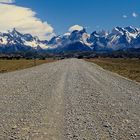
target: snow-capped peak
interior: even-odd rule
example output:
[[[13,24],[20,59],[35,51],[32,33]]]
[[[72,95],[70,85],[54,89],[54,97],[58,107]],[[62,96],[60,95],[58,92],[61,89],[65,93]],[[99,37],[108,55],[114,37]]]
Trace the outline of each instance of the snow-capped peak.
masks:
[[[131,27],[133,26],[127,26],[129,27],[125,27],[124,29],[131,33],[136,33],[140,31],[136,28]]]
[[[71,33],[67,32],[68,33],[64,33],[64,36],[70,36]]]
[[[76,49],[85,50],[103,50],[110,49],[114,50],[131,48],[136,46],[138,48],[140,45],[140,31],[138,28],[134,28],[130,26],[128,27],[123,28],[119,27],[115,27],[110,33],[103,30],[98,32],[94,31],[93,33],[89,34],[87,32],[85,28],[81,26],[77,25],[70,27],[70,31],[65,33],[65,34],[53,37],[50,41],[45,40],[41,41],[38,37],[34,37],[30,34],[23,34],[16,30],[15,28],[7,33],[0,33],[0,51],[2,47],[2,49],[6,49],[8,48],[9,50],[14,48],[15,51],[24,50],[24,48],[40,50],[41,49],[46,50],[51,49],[55,49],[59,50],[60,48],[63,52],[63,49],[69,50],[76,48]]]
[[[1,33],[0,36],[0,46],[3,45],[7,46],[11,45],[26,46],[36,49],[39,47],[43,49],[49,48],[48,47],[46,43],[45,42],[47,41],[40,41],[38,37],[34,37],[30,34],[23,34],[18,31],[14,28],[13,29],[13,30],[7,32],[9,33]]]
[[[18,32],[14,27],[12,31],[9,30],[8,33],[13,37],[17,37],[15,38],[20,37],[23,35],[19,32]]]
[[[112,34],[120,35],[123,35],[124,33],[124,28],[119,27],[115,27],[114,29],[113,27]]]

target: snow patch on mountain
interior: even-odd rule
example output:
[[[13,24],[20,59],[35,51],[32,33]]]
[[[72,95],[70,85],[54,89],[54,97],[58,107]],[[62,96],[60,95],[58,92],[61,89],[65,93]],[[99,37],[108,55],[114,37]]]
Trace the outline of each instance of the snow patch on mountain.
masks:
[[[140,48],[140,29],[131,27],[132,26],[123,28],[119,27],[115,27],[111,32],[107,32],[103,30],[101,31],[95,31],[90,34],[88,34],[85,28],[81,26],[77,25],[73,25],[75,26],[70,27],[69,31],[62,35],[56,36],[55,36],[50,40],[49,41],[45,40],[41,40],[37,37],[34,37],[30,34],[23,34],[19,32],[14,28],[12,31],[8,31],[7,33],[0,33],[0,50],[3,48],[11,47],[12,45],[12,49],[17,50],[17,51],[24,48],[31,48],[35,50],[41,50],[39,49],[46,50],[62,50],[60,51],[66,50],[66,51],[70,50],[70,51],[75,49],[80,51],[85,50],[103,51],[108,50],[119,50],[133,48]],[[20,46],[22,47],[17,47]]]
[[[14,28],[12,31],[8,31],[7,33],[0,33],[0,45],[6,45],[4,46],[13,45],[19,45],[33,47],[31,48],[37,49],[39,47],[42,49],[46,49],[48,48],[47,43],[47,41],[42,41],[38,39],[40,38],[36,37],[31,36],[33,35],[27,34],[22,34],[19,32]]]

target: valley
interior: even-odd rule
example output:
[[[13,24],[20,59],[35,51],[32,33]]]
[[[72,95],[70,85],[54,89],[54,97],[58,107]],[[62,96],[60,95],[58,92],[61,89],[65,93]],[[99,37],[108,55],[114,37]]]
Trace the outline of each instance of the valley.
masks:
[[[140,140],[140,0],[49,0],[0,0],[0,140]]]

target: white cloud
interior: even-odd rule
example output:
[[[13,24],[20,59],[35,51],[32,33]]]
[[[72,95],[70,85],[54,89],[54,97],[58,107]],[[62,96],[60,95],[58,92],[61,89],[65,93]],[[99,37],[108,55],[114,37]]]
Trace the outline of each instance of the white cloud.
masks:
[[[14,5],[4,4],[0,3],[0,13],[3,13],[1,14],[0,15],[0,32],[5,32],[5,31],[13,29],[14,27],[19,31],[23,33],[30,33],[35,36],[39,36],[39,38],[44,39],[52,37],[54,35],[52,26],[50,25],[46,22],[41,21],[40,19],[36,17],[36,13],[30,9],[28,8],[18,6]],[[10,0],[9,1],[10,3]]]
[[[138,17],[138,14],[135,12],[133,12],[132,15],[135,19],[136,18]]]
[[[127,15],[123,15],[123,18],[127,19],[125,18],[129,17]]]
[[[83,30],[83,27],[79,25],[73,25],[75,26],[71,26],[69,29],[69,32],[72,32],[76,30],[80,31]]]
[[[0,3],[14,3],[16,1],[14,0],[0,0]]]

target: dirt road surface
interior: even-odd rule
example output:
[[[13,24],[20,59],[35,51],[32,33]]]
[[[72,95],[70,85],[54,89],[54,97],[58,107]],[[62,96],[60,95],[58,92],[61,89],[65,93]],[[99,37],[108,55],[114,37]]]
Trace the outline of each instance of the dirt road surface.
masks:
[[[140,84],[129,80],[105,70],[94,64],[76,59],[68,59],[31,68],[4,74],[0,74],[0,140],[140,140]]]

